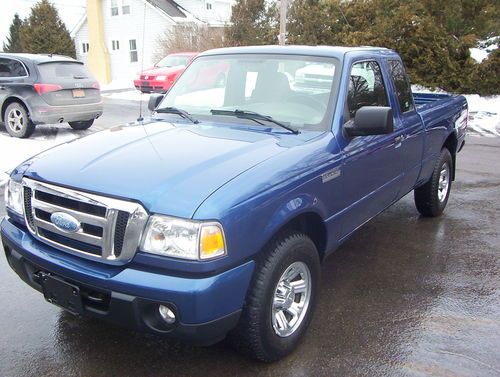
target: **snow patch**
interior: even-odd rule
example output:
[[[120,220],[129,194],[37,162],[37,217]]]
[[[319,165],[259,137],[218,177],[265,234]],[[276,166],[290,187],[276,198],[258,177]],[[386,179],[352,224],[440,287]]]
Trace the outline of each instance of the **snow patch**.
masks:
[[[50,130],[50,134],[44,134],[38,135],[35,133],[31,138],[23,139],[12,137],[5,133],[0,133],[0,149],[2,152],[2,157],[0,160],[0,174],[11,170],[23,162],[35,155],[54,146],[67,142],[80,136],[76,135],[75,131],[69,130],[58,129],[54,127],[54,131]],[[3,182],[3,176],[0,176],[0,187]]]
[[[483,49],[477,48],[469,48],[470,52],[471,58],[475,60],[478,63],[482,63],[482,61],[488,58],[489,52]]]
[[[132,89],[134,88],[133,77],[129,77],[131,78],[122,78],[117,80],[113,80],[113,81],[107,84],[100,84],[100,87],[101,91],[108,91],[117,90]]]
[[[149,100],[150,94],[145,93],[141,93],[140,91],[134,89],[134,90],[118,92],[108,93],[102,93],[102,96],[108,98],[117,100],[142,101],[148,102]]]
[[[483,62],[484,60],[488,58],[489,54],[493,51],[498,48],[498,43],[500,39],[499,35],[485,40],[478,41],[477,47],[469,49],[470,51],[471,58],[475,60],[479,64]]]

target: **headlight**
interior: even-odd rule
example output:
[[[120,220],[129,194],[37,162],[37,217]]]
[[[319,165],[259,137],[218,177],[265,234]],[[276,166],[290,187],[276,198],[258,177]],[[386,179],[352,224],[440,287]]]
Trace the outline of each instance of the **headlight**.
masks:
[[[157,76],[156,79],[158,81],[163,81],[167,79],[167,76],[163,75],[161,76]]]
[[[205,260],[215,258],[226,254],[225,240],[221,224],[213,222],[201,222],[181,219],[159,215],[153,215],[149,219],[145,233],[143,237],[141,248],[145,252],[179,258],[194,260]]]
[[[22,186],[20,183],[16,182],[11,179],[9,179],[5,189],[5,199],[6,207],[12,211],[22,216],[24,211],[23,210],[23,205]]]

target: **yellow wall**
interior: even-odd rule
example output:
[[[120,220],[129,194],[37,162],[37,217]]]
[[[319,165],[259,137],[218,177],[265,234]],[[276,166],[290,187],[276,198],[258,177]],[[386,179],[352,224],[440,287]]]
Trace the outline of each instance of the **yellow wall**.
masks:
[[[89,50],[87,58],[87,63],[90,70],[94,76],[98,79],[100,83],[105,84],[109,83],[111,79],[110,59],[108,50],[105,43],[104,28],[101,0],[87,0],[87,19],[89,38]]]

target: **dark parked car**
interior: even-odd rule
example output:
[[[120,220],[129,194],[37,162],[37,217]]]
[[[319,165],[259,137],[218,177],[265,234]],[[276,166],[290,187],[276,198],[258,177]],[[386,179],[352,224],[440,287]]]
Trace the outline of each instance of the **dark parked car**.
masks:
[[[82,63],[66,56],[33,54],[14,54],[0,53],[0,116],[9,134],[14,137],[26,138],[32,134],[36,124],[47,124],[67,122],[74,130],[83,130],[89,128],[95,119],[102,115],[102,105],[99,84],[91,75]]]

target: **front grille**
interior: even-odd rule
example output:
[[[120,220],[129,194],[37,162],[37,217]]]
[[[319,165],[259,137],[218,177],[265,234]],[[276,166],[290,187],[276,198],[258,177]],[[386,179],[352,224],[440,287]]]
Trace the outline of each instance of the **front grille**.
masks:
[[[32,229],[34,228],[34,220],[32,212],[31,202],[32,192],[31,188],[24,186],[23,189],[23,198],[25,210],[26,217],[26,221],[29,228]]]
[[[23,182],[23,188],[26,223],[30,231],[35,237],[64,251],[113,264],[121,264],[130,260],[134,255],[147,219],[147,214],[143,207],[137,203],[115,199],[65,188],[25,178]],[[69,218],[74,227],[68,230],[52,219],[53,213],[57,213],[65,219]]]
[[[125,236],[125,232],[129,217],[129,213],[124,211],[119,211],[116,222],[115,230],[114,243],[114,250],[116,256],[120,256]]]

